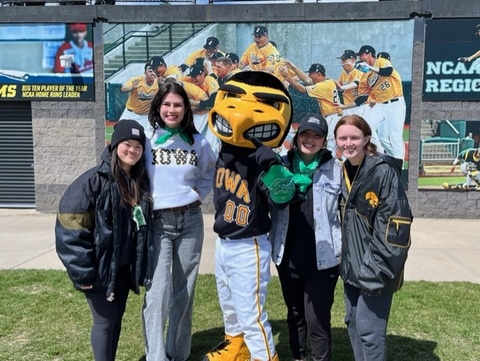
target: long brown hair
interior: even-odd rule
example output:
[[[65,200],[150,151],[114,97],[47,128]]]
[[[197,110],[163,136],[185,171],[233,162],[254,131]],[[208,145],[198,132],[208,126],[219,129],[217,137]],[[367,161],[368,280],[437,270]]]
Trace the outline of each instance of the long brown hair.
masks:
[[[165,128],[165,124],[160,115],[159,108],[167,95],[171,93],[178,95],[182,98],[184,104],[185,110],[184,118],[182,120],[180,124],[180,128],[190,139],[192,145],[194,142],[193,134],[199,134],[198,130],[195,128],[193,114],[188,96],[185,90],[181,84],[173,80],[171,81],[166,81],[160,88],[152,101],[148,116],[148,120],[151,126],[156,130],[158,127]]]
[[[337,135],[337,131],[340,126],[345,125],[351,125],[357,128],[362,132],[365,137],[369,136],[370,138],[364,149],[367,154],[377,154],[377,146],[371,142],[372,132],[370,127],[363,117],[358,115],[354,114],[352,115],[346,115],[341,118],[337,123],[334,130],[334,138],[336,139]]]
[[[127,176],[126,172],[122,168],[120,160],[117,154],[117,146],[112,151],[112,156],[111,167],[113,179],[118,184],[120,195],[121,205],[133,207],[139,205],[141,199],[144,198],[151,201],[151,197],[149,191],[149,181],[145,166],[144,151],[141,157],[137,163],[131,167],[130,176]]]

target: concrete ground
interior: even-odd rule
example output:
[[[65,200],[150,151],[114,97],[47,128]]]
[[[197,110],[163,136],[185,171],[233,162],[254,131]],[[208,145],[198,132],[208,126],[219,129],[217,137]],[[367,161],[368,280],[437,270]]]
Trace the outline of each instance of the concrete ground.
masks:
[[[416,218],[413,223],[412,236],[412,244],[406,266],[405,275],[406,280],[447,281],[466,281],[480,284],[480,221],[476,220],[456,219],[422,219]],[[55,215],[40,213],[33,210],[22,210],[0,209],[0,269],[64,269],[55,252],[54,233]],[[216,237],[212,229],[213,223],[213,214],[205,214],[205,238],[200,269],[200,273],[214,273],[214,245]],[[273,274],[276,271],[272,265]]]

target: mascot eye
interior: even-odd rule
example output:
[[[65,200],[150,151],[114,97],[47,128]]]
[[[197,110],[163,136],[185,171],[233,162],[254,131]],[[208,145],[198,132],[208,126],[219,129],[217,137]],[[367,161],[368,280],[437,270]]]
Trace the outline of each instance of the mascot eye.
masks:
[[[229,93],[225,93],[224,99],[229,98],[238,98],[242,97],[238,94],[234,93],[227,92]]]
[[[269,101],[260,101],[263,103],[273,107],[278,110],[280,109],[280,104],[279,102]]]

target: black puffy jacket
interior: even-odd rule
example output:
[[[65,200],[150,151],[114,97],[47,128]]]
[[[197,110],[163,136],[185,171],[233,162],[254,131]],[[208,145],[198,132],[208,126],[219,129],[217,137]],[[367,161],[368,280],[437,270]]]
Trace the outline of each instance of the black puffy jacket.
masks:
[[[411,241],[410,235],[411,223],[413,219],[410,207],[403,187],[400,181],[400,163],[387,155],[365,157],[349,190],[344,180],[342,185],[341,210],[342,236],[342,251],[340,267],[340,275],[345,282],[362,290],[369,295],[377,295],[396,292],[403,284],[404,267]]]
[[[117,217],[120,206],[120,195],[118,186],[113,180],[111,170],[111,152],[107,146],[101,155],[101,163],[82,174],[69,186],[60,200],[55,227],[56,245],[56,251],[76,289],[83,285],[94,285],[93,290],[105,290],[107,298],[111,297],[114,290],[121,242],[125,242],[125,238],[131,235],[121,233]],[[148,225],[140,227],[140,231],[134,232],[137,238],[135,260],[131,270],[131,289],[139,294],[139,285],[143,284],[145,275],[148,226],[151,206],[147,200],[142,200],[140,205]]]

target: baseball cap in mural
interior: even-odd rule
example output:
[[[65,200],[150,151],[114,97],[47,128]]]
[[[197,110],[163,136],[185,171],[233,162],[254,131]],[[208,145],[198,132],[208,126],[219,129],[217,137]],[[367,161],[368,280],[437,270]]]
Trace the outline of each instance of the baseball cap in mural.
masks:
[[[225,56],[226,57],[232,60],[232,63],[239,63],[239,58],[237,54],[233,53],[229,53],[225,54]]]
[[[357,55],[364,54],[364,53],[366,54],[371,53],[374,57],[376,53],[374,48],[372,46],[368,45],[363,45],[358,52]]]
[[[383,58],[389,60],[391,60],[390,54],[386,52],[379,52],[377,56],[377,58]]]
[[[257,37],[262,37],[260,36],[268,35],[268,31],[267,27],[260,25],[261,26],[257,26],[254,28],[254,32],[253,35]]]
[[[204,46],[202,47],[205,49],[210,50],[216,48],[219,44],[219,40],[215,37],[208,37]]]
[[[151,65],[151,63],[149,62],[147,63],[146,63],[144,67],[144,71],[147,71],[149,69],[153,71],[155,71],[155,67]]]
[[[87,25],[84,23],[76,23],[74,24],[70,24],[69,28],[71,32],[76,31],[83,32],[87,31]]]
[[[343,60],[352,59],[356,59],[357,55],[353,50],[345,50],[341,56],[336,59],[339,59]]]
[[[203,66],[195,65],[190,68],[190,74],[188,74],[192,77],[195,77],[204,73],[205,71],[204,67]]]
[[[311,113],[313,114],[308,114],[303,117],[300,121],[298,129],[299,134],[307,130],[313,130],[322,137],[326,137],[328,133],[328,126],[326,121],[324,117],[319,114],[315,114]]]
[[[154,56],[150,59],[149,63],[152,67],[156,69],[157,68],[163,65],[167,66],[166,65],[165,61],[162,57],[158,56]]]
[[[308,71],[308,73],[312,73],[317,72],[322,73],[320,74],[325,75],[325,69],[323,65],[318,63],[315,63],[311,65]]]
[[[211,60],[215,60],[220,58],[224,56],[221,52],[215,52],[208,58]]]

